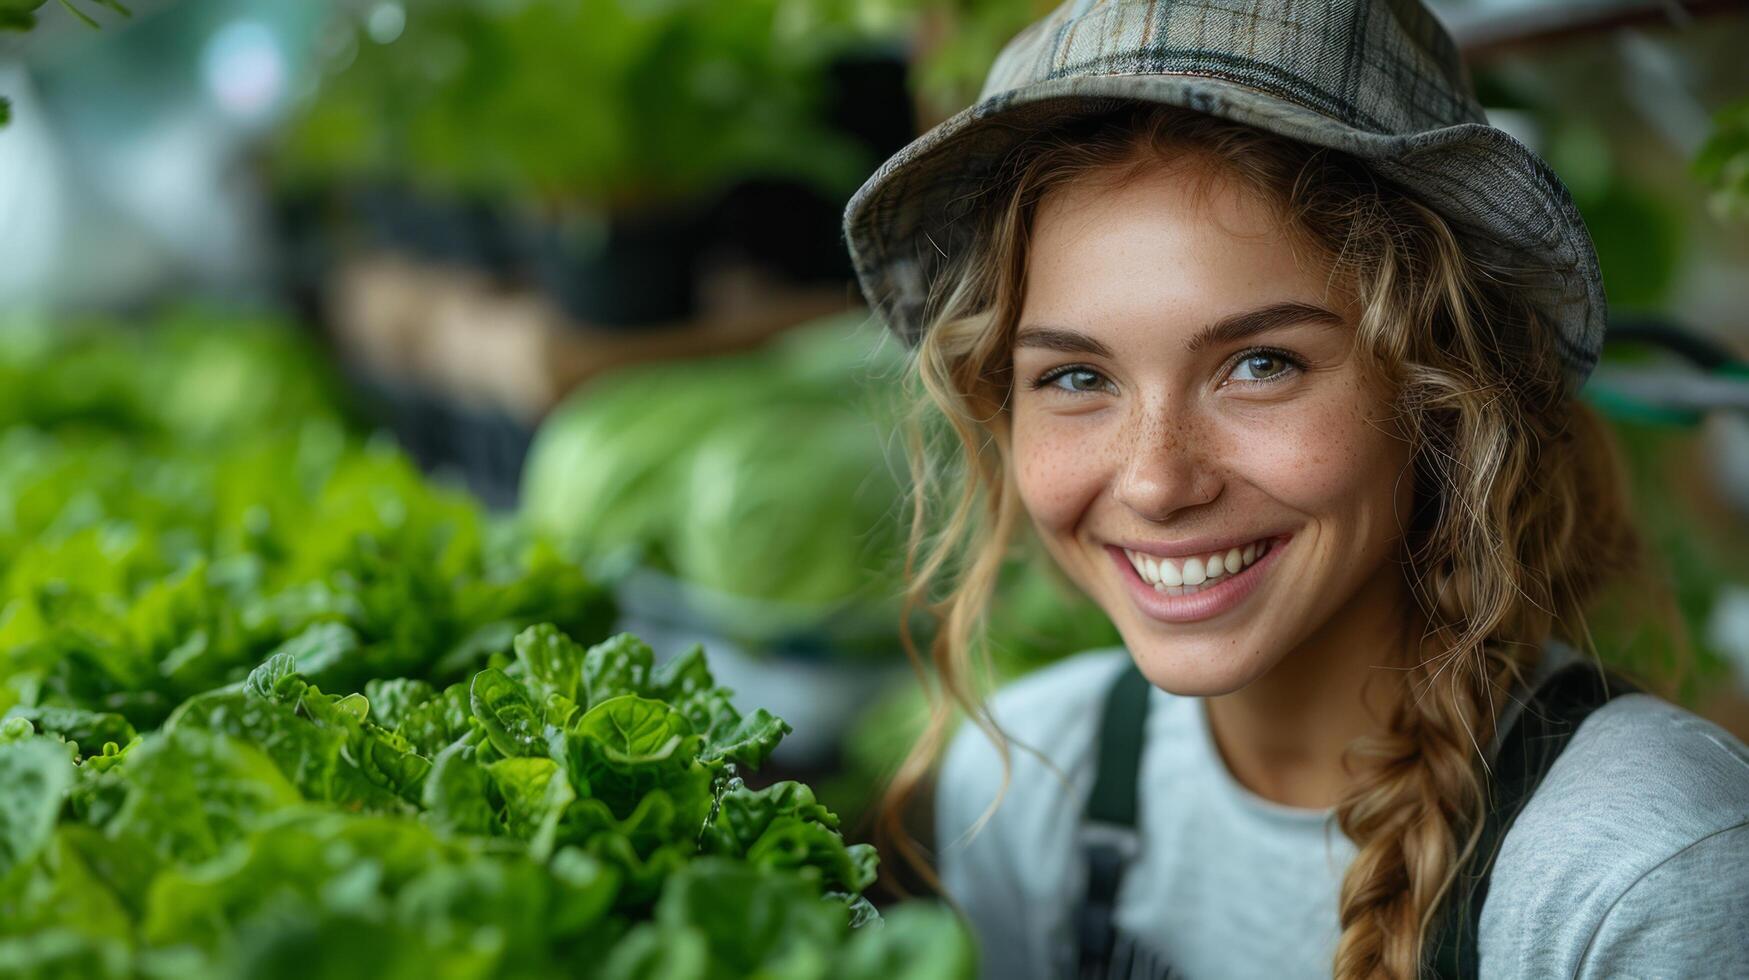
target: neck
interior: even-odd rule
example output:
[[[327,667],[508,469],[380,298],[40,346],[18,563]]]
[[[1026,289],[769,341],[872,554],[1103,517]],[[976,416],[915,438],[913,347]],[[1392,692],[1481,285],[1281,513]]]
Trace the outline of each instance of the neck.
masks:
[[[1345,795],[1354,775],[1344,769],[1342,755],[1354,738],[1387,733],[1391,716],[1403,695],[1403,673],[1411,660],[1409,637],[1419,635],[1414,616],[1406,624],[1400,610],[1415,608],[1398,575],[1383,575],[1356,596],[1354,602],[1265,675],[1235,693],[1205,699],[1213,741],[1235,780],[1259,797],[1288,806],[1316,809],[1332,807]]]

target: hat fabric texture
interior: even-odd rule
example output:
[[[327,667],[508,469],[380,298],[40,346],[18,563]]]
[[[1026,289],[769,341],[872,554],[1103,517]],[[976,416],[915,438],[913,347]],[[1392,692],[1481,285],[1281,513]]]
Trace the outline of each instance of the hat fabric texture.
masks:
[[[976,227],[973,216],[1007,154],[1041,128],[1114,109],[1134,100],[1180,106],[1351,154],[1450,219],[1470,247],[1544,271],[1529,289],[1555,327],[1569,390],[1578,390],[1596,364],[1606,327],[1606,300],[1593,242],[1563,183],[1536,153],[1488,122],[1455,45],[1441,23],[1416,0],[1069,0],[1013,38],[997,57],[976,103],[924,133],[885,162],[851,198],[843,220],[846,241],[862,290],[873,308],[909,345],[920,339],[928,291],[950,256],[963,251]]]

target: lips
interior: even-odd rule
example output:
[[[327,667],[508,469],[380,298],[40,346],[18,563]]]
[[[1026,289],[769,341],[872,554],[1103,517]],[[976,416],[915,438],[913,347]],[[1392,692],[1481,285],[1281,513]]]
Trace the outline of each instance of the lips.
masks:
[[[1217,549],[1203,555],[1170,558],[1125,548],[1124,552],[1139,575],[1146,581],[1159,589],[1183,586],[1191,587],[1214,581],[1225,575],[1237,574],[1267,553],[1272,538],[1263,538],[1222,550]]]
[[[1241,569],[1235,573],[1225,571],[1225,554],[1221,559],[1223,573],[1212,581],[1204,577],[1202,584],[1170,586],[1146,579],[1125,549],[1110,545],[1106,546],[1136,606],[1150,618],[1169,623],[1188,623],[1209,619],[1238,607],[1260,586],[1292,539],[1290,534],[1261,540],[1251,562],[1245,565],[1240,548]],[[1184,566],[1197,559],[1185,559],[1180,562],[1179,573],[1183,578]],[[1154,556],[1138,555],[1146,559]]]

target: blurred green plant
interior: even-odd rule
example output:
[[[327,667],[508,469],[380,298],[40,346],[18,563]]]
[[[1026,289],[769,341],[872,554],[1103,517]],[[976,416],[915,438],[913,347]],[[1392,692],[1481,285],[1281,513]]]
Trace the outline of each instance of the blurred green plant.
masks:
[[[1052,11],[1062,0],[792,0],[795,19],[833,25],[859,39],[903,40],[911,60],[910,83],[926,123],[942,119],[974,102],[999,51],[1023,28]]]
[[[829,60],[863,32],[850,4],[819,5],[794,0],[497,0],[427,0],[408,4],[403,31],[374,41],[367,17],[338,24],[342,65],[321,82],[305,116],[291,129],[283,148],[290,174],[352,177],[406,175],[431,189],[530,198],[543,205],[617,210],[700,195],[745,175],[796,177],[837,193],[848,191],[873,166],[857,143],[824,124],[821,103]]]
[[[1630,480],[1633,513],[1659,575],[1668,582],[1687,639],[1686,655],[1678,637],[1665,630],[1645,596],[1623,593],[1622,587],[1595,603],[1588,622],[1604,660],[1648,677],[1676,679],[1673,696],[1686,707],[1694,708],[1731,678],[1730,656],[1713,646],[1707,626],[1725,592],[1722,584],[1749,582],[1749,530],[1722,503],[1710,501],[1706,471],[1712,464],[1696,426],[1637,418],[1601,405],[1611,415],[1610,422]],[[1691,479],[1673,480],[1672,474],[1689,474]]]
[[[36,11],[46,4],[49,0],[0,0],[0,30],[22,31],[31,29],[36,23]],[[85,13],[71,0],[58,0],[61,6],[74,16],[92,27],[100,26],[95,20]],[[131,11],[117,0],[89,0],[89,2],[109,9],[124,16],[131,16]]]
[[[1749,97],[1720,108],[1714,117],[1715,130],[1692,161],[1691,172],[1697,179],[1710,186],[1709,209],[1718,220],[1749,219]]]
[[[38,10],[46,4],[49,0],[0,0],[0,33],[9,31],[18,32],[28,31],[36,26]],[[99,27],[98,22],[78,8],[72,0],[58,0],[61,6],[74,16],[93,28]],[[131,16],[131,11],[117,0],[87,0],[125,16]],[[0,96],[0,128],[4,128],[10,120],[10,102]]]
[[[29,427],[65,436],[73,433],[124,436],[141,445],[189,448],[247,441],[318,419],[339,423],[348,419],[342,387],[317,348],[291,325],[271,317],[190,306],[164,312],[147,325],[129,328],[103,318],[79,319],[22,316],[0,319],[0,428]]]
[[[1633,177],[1617,164],[1617,157],[1602,126],[1583,118],[1553,117],[1547,120],[1552,133],[1545,156],[1567,186],[1593,240],[1613,308],[1658,309],[1668,298],[1684,259],[1688,219],[1678,197],[1669,187]]]
[[[0,331],[0,711],[13,704],[103,705],[143,728],[191,693],[235,680],[275,646],[315,627],[347,633],[346,655],[331,666],[342,680],[362,671],[458,673],[537,618],[589,635],[606,630],[615,612],[605,592],[543,541],[484,513],[469,496],[428,483],[405,457],[387,444],[359,442],[328,397],[333,380],[306,339],[280,324],[184,313],[167,318],[156,330],[101,325]]]
[[[894,5],[910,8],[918,20],[919,48],[913,71],[913,85],[927,116],[941,119],[970,105],[977,97],[998,53],[1020,30],[1049,13],[1061,0],[889,0]]]

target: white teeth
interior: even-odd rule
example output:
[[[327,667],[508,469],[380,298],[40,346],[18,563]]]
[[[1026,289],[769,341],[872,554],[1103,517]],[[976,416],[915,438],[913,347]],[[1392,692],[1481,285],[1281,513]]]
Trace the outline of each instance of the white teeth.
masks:
[[[1179,560],[1161,558],[1125,549],[1125,553],[1141,578],[1161,590],[1171,587],[1199,585],[1223,575],[1234,574],[1251,564],[1268,551],[1268,541],[1260,541],[1208,555]]]

